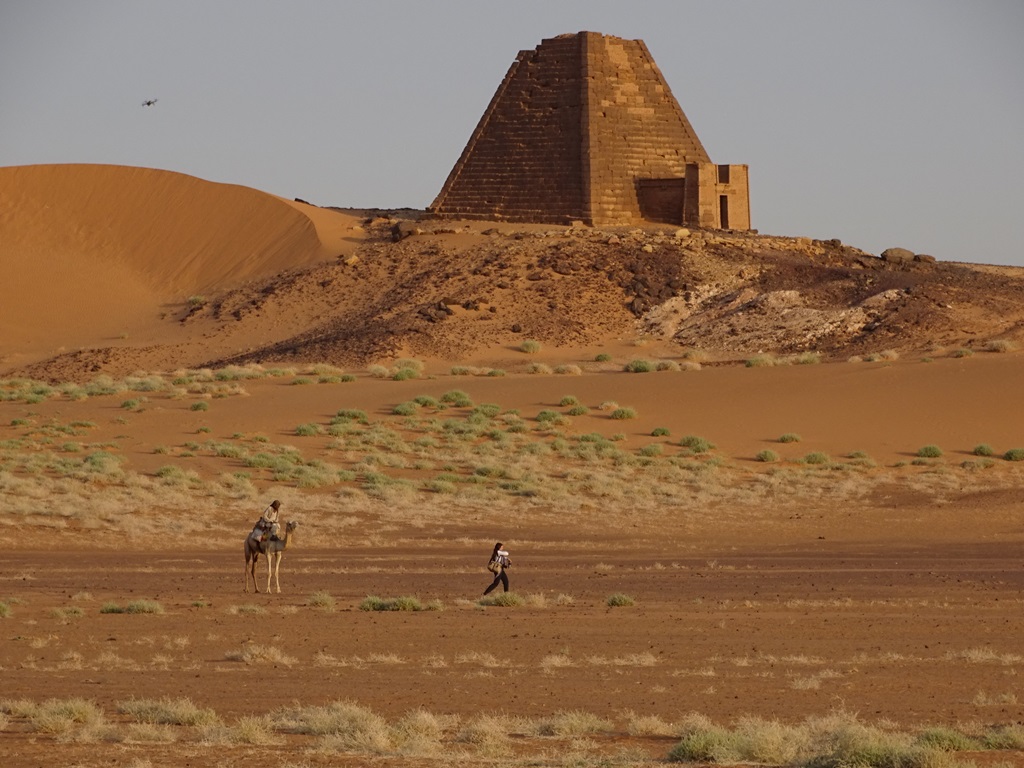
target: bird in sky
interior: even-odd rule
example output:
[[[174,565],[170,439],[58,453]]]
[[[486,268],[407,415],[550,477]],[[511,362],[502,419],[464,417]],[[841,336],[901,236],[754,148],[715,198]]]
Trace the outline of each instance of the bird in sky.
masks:
[[[153,99],[149,100],[145,100],[143,103],[142,101],[142,106],[147,107],[155,105],[157,103],[158,99]]]

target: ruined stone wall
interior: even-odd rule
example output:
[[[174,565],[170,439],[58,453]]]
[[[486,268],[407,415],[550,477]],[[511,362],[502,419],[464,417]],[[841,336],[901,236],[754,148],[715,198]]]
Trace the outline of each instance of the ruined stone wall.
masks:
[[[491,218],[559,224],[587,218],[583,200],[580,39],[576,34],[545,40],[534,51],[522,51],[514,62],[431,209],[437,215],[459,218]]]
[[[586,114],[584,157],[590,160],[585,183],[589,191],[589,207],[593,223],[602,225],[627,224],[642,219],[637,188],[638,179],[684,178],[687,163],[710,163],[710,159],[643,42],[606,36],[595,33],[579,33],[585,44]]]

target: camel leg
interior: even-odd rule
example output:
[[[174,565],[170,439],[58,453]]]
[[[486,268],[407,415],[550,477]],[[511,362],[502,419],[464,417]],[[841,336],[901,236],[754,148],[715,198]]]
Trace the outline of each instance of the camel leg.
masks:
[[[282,553],[278,553],[275,563],[274,574],[276,590],[276,594],[281,592],[279,581],[279,570],[282,557]]]
[[[275,556],[274,554],[268,552],[267,557],[267,583],[266,592],[269,594],[271,591],[271,580],[273,571],[273,567]]]

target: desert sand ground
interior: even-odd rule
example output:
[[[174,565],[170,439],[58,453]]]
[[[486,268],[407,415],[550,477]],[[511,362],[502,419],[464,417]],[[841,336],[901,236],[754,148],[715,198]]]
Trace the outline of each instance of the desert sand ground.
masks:
[[[225,290],[297,267],[295,249],[309,267],[359,251],[360,225],[303,207],[232,187],[224,195],[258,198],[264,218],[280,222],[226,256],[236,267],[175,267],[171,245],[153,240],[170,265],[139,288],[96,293],[88,307],[69,304],[94,272],[23,264],[18,277],[54,303],[5,313],[0,411],[0,487],[6,524],[0,531],[0,748],[6,765],[237,765],[269,760],[281,765],[649,765],[664,762],[681,743],[710,745],[696,762],[907,765],[1024,765],[1024,462],[1016,461],[1024,436],[1018,393],[1024,356],[1007,345],[971,355],[938,346],[856,362],[752,366],[709,353],[702,366],[670,340],[611,335],[585,346],[494,344],[466,359],[438,356],[401,364],[382,358],[375,367],[267,360],[258,366],[195,370],[175,356],[206,343],[194,324],[161,321],[156,303]],[[272,497],[299,527],[281,563],[279,592],[243,592],[242,539]],[[151,349],[152,366],[133,375],[84,367],[66,382],[27,381],[15,372],[68,348],[100,344]],[[21,181],[0,188],[27,213],[0,221],[27,248],[45,238],[32,228],[48,222],[64,244],[91,242],[93,263],[123,263],[122,251],[74,233],[73,216],[44,217],[48,188]],[[512,551],[512,605],[481,603],[487,555],[497,539]],[[200,206],[218,211],[200,231],[204,238],[245,207],[218,194]],[[105,302],[149,318],[121,339]],[[210,193],[171,184],[151,211]],[[265,317],[266,339],[288,336],[291,315]],[[405,600],[407,610],[371,611],[370,597]],[[136,198],[167,175],[140,171]],[[623,367],[642,358],[665,370],[628,374]],[[130,216],[109,229],[132,233]],[[246,248],[270,255],[251,263]]]

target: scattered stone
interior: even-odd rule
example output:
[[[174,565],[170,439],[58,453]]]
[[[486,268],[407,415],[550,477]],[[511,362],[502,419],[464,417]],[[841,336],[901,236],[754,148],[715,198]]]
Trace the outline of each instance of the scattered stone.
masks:
[[[690,237],[691,233],[689,229],[684,228],[680,228],[675,231],[674,235],[675,239],[684,239]]]
[[[936,263],[936,257],[926,254],[915,254],[914,261],[926,263]]]
[[[352,254],[348,258],[344,259],[343,263],[347,266],[353,266],[359,263],[360,259],[358,255]]]
[[[620,244],[621,240],[617,235],[612,235],[606,240],[607,244],[611,245],[615,245]]]
[[[644,244],[646,245],[642,246],[641,250],[646,253],[653,253],[654,249],[652,245],[648,244]]]

